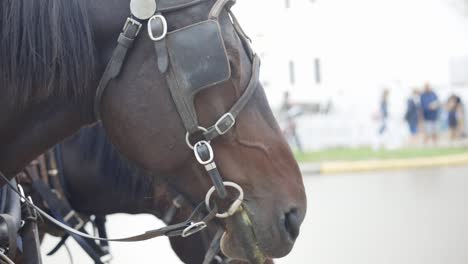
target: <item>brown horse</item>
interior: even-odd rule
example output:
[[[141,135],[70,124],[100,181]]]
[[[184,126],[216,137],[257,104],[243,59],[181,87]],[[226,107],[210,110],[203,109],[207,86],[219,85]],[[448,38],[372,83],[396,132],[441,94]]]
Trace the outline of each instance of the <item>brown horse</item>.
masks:
[[[129,14],[128,0],[106,0],[100,1],[78,0],[66,1],[48,0],[44,2],[18,0],[0,2],[1,21],[0,82],[2,87],[0,123],[0,170],[13,175],[35,157],[82,126],[96,121],[92,103],[98,79],[111,55],[115,40]],[[223,136],[213,141],[218,167],[224,180],[238,183],[245,192],[244,207],[250,219],[254,239],[259,250],[269,258],[281,257],[289,253],[299,232],[299,227],[305,215],[306,199],[301,176],[296,162],[273,117],[262,88],[258,86],[253,96],[239,115],[235,126]],[[135,42],[118,79],[110,83],[104,94],[100,108],[102,120],[110,139],[123,154],[148,172],[179,176],[166,177],[169,183],[188,195],[191,200],[201,201],[211,184],[203,167],[199,165],[185,144],[186,131],[168,87],[165,76],[158,71],[153,43],[147,35],[142,34]],[[199,91],[195,99],[195,106],[201,126],[211,125],[232,106],[244,92],[252,74],[252,64],[245,47],[227,12],[223,10],[218,19],[229,62],[231,73],[229,80]],[[217,0],[158,0],[158,4],[175,5],[181,8],[167,9],[165,13],[169,32],[206,20]],[[223,252],[230,257],[245,259],[244,239],[238,231],[239,223],[234,217],[221,221],[226,230],[222,243]]]

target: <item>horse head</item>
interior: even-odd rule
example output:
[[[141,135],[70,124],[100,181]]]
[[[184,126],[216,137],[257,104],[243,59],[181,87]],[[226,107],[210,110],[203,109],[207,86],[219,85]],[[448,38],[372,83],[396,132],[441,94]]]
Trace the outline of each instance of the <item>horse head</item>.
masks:
[[[111,140],[124,155],[147,171],[181,176],[166,179],[194,200],[202,201],[212,184],[206,170],[197,160],[189,146],[206,139],[207,133],[204,128],[212,128],[210,132],[217,130],[219,137],[210,138],[216,164],[222,179],[240,185],[245,193],[243,203],[257,247],[265,256],[275,258],[284,256],[290,252],[299,233],[299,229],[306,212],[306,198],[299,168],[272,114],[262,87],[258,82],[257,69],[258,59],[250,51],[248,42],[232,16],[224,9],[213,19],[216,23],[214,28],[210,25],[205,27],[204,22],[215,9],[228,1],[198,0],[177,1],[177,5],[165,0],[155,1],[164,10],[148,22],[150,33],[139,35],[127,59],[118,82],[112,82],[103,94],[99,109],[105,127]],[[120,32],[119,21],[125,21],[129,9],[127,1],[112,2],[113,13],[107,12],[110,5],[109,1],[95,1],[91,3],[92,17],[96,17],[98,47],[110,47],[112,42],[99,32]],[[238,221],[233,218],[221,220],[226,230],[222,242],[223,252],[230,257],[243,259],[247,257],[243,249],[243,238],[237,232]],[[226,62],[222,61],[222,51],[212,55],[220,57],[215,68],[201,62],[210,59],[208,55],[201,58],[196,55],[223,50],[226,56]],[[234,120],[228,114],[245,93],[251,93]],[[162,31],[157,31],[158,26],[169,32],[164,43],[156,43]],[[205,36],[204,30],[215,30],[209,39],[197,39],[197,36]],[[224,130],[212,125],[220,121],[228,127]],[[203,67],[207,67],[212,74],[208,77],[201,72]],[[104,52],[103,56],[108,59],[110,52]],[[146,32],[147,27],[144,23],[141,32]],[[233,196],[238,195],[229,188],[229,193]],[[203,42],[210,51],[204,50]],[[218,26],[220,36],[215,34]],[[193,75],[190,70],[197,71]]]

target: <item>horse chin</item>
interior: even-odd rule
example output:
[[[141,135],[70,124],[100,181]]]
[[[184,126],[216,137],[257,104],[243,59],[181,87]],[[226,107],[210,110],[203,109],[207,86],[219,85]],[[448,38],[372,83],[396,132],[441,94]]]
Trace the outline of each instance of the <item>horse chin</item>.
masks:
[[[250,255],[261,256],[261,258],[266,259],[280,258],[286,256],[291,251],[295,241],[288,239],[281,239],[282,242],[274,243],[275,239],[271,235],[272,231],[268,229],[254,228],[257,226],[250,221],[255,219],[247,214],[242,215],[247,218],[248,225],[245,221],[246,218],[239,217],[242,214],[238,214],[233,217],[235,219],[226,219],[225,226],[226,230],[221,239],[221,250],[223,254],[233,259],[248,261],[248,254]]]
[[[223,254],[233,259],[245,261],[249,261],[249,257],[255,256],[256,260],[263,259],[263,260],[268,256],[265,256],[264,252],[259,248],[255,233],[251,225],[244,222],[242,217],[238,217],[242,213],[238,213],[236,219],[231,219],[227,220],[226,230],[223,235],[221,239],[221,250]],[[245,213],[243,217],[248,217]],[[251,220],[247,218],[249,222]]]
[[[247,261],[247,257],[243,249],[243,245],[244,245],[238,238],[238,236],[236,236],[231,233],[225,232],[222,237],[221,242],[221,250],[223,254],[230,258],[235,259]]]

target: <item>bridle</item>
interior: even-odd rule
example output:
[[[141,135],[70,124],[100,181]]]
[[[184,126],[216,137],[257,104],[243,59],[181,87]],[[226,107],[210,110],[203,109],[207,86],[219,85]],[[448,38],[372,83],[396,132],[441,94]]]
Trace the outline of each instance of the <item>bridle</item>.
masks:
[[[260,60],[252,50],[248,38],[240,26],[230,8],[236,0],[217,0],[209,13],[207,20],[169,33],[164,14],[181,10],[201,3],[208,0],[193,0],[187,3],[174,5],[171,1],[156,0],[132,0],[131,5],[132,15],[128,17],[118,38],[116,47],[98,85],[94,102],[94,110],[97,120],[101,120],[100,106],[104,92],[110,81],[119,75],[128,52],[141,31],[143,22],[147,23],[149,37],[153,42],[157,57],[158,70],[165,76],[171,94],[186,131],[186,143],[193,150],[196,160],[203,166],[210,177],[214,185],[207,193],[204,201],[195,208],[192,215],[184,222],[159,229],[148,231],[140,235],[124,238],[110,239],[91,236],[78,231],[53,218],[20,194],[0,171],[0,175],[12,189],[31,206],[51,222],[72,233],[92,240],[103,241],[131,242],[151,239],[160,236],[177,236],[186,237],[201,231],[206,228],[208,223],[215,218],[225,218],[239,215],[238,211],[244,213],[238,218],[242,222],[250,222],[242,208],[243,196],[243,189],[235,183],[223,181],[214,159],[214,152],[210,142],[215,139],[227,133],[235,124],[237,117],[247,104],[254,93],[258,84]],[[223,41],[218,20],[223,9],[228,12],[236,32],[252,64],[252,73],[247,86],[242,94],[228,112],[223,114],[211,127],[204,128],[199,125],[194,103],[194,97],[196,93],[203,89],[223,82],[230,78],[230,67]],[[209,56],[199,58],[195,57],[190,61],[184,61],[185,55],[176,55],[185,51],[183,39],[189,37],[192,43],[197,40],[197,36],[207,31],[210,39],[198,39],[200,44],[212,45],[208,48],[192,45],[195,50],[194,54],[210,52]],[[211,206],[210,199],[215,190],[221,199],[225,199],[229,196],[225,187],[232,187],[238,191],[239,195],[226,212],[220,213],[216,205]],[[258,253],[250,254],[251,263],[264,263],[264,256]],[[208,70],[204,72],[198,72],[198,63],[202,63]],[[202,219],[198,218],[205,210],[209,210]],[[199,138],[196,142],[192,143],[192,138]],[[195,74],[186,74],[190,72],[195,70]]]
[[[163,14],[198,4],[207,0],[196,0],[180,6],[157,9],[157,5],[148,5],[154,9],[155,15],[148,16],[147,8],[142,8],[145,12],[133,11],[140,9],[132,8],[133,16],[128,18],[118,39],[118,44],[102,77],[96,92],[94,104],[94,110],[97,120],[101,119],[100,107],[104,91],[111,80],[118,76],[128,51],[140,32],[142,27],[141,19],[146,20],[149,37],[153,41],[157,57],[157,63],[160,73],[165,76],[171,94],[186,131],[186,143],[194,152],[196,159],[205,169],[209,175],[220,198],[224,200],[227,196],[226,186],[233,187],[239,191],[239,199],[234,202],[228,211],[217,215],[217,217],[224,218],[231,216],[236,212],[242,202],[243,195],[242,188],[236,184],[229,181],[224,183],[214,160],[214,152],[210,142],[214,139],[227,133],[235,124],[237,117],[249,101],[258,86],[260,60],[252,51],[247,37],[229,8],[236,2],[232,0],[217,0],[208,15],[208,20],[179,29],[172,33],[168,33],[167,22]],[[229,12],[235,29],[252,63],[252,73],[249,83],[241,96],[228,112],[223,114],[212,126],[205,128],[200,126],[194,104],[194,95],[202,89],[222,82],[230,77],[230,68],[221,34],[218,20],[221,13],[225,8]],[[210,50],[210,59],[200,62],[204,56],[197,57],[199,61],[186,61],[187,55],[179,43],[189,36],[192,47],[197,48],[193,43],[197,33],[201,33],[200,29],[213,30],[212,38],[208,40],[204,39],[202,44],[217,43]],[[218,74],[219,78],[212,78],[207,76],[212,71],[192,74],[188,77],[179,72],[188,70],[184,64],[194,64],[202,64]],[[194,144],[190,143],[192,136],[199,136],[201,132],[203,138]],[[210,209],[210,198],[213,188],[206,194],[206,205]],[[195,50],[202,53],[208,49],[202,47]],[[185,54],[180,60],[178,55],[175,51]],[[144,4],[153,3],[153,0],[148,1],[140,0]],[[217,50],[218,54],[212,55],[213,50]]]
[[[100,107],[104,92],[110,81],[116,77],[120,71],[128,51],[141,31],[142,25],[142,20],[147,22],[148,35],[153,42],[157,57],[158,70],[165,76],[170,92],[186,131],[186,143],[193,150],[196,160],[203,166],[210,177],[214,185],[207,193],[205,199],[206,207],[211,210],[210,199],[215,190],[221,199],[227,199],[227,192],[226,187],[232,187],[238,191],[239,195],[226,212],[215,214],[219,218],[226,218],[235,214],[241,206],[244,194],[242,188],[236,183],[223,181],[214,159],[214,152],[210,142],[218,137],[227,133],[235,124],[237,117],[252,97],[258,84],[260,60],[257,55],[253,53],[248,38],[240,26],[230,8],[236,1],[230,0],[217,0],[209,13],[208,20],[168,33],[168,25],[164,16],[164,12],[172,12],[198,4],[207,0],[195,0],[182,6],[157,8],[153,0],[144,2],[149,6],[139,9],[137,3],[132,10],[133,16],[128,18],[118,39],[118,44],[102,77],[95,96],[94,110],[97,120],[101,119]],[[243,93],[229,111],[223,114],[212,126],[205,128],[200,126],[194,104],[194,97],[197,92],[206,87],[221,83],[230,78],[230,68],[218,22],[219,16],[223,10],[227,10],[232,20],[233,25],[252,64],[252,73],[248,84]],[[203,44],[215,43],[209,50],[212,59],[200,62],[205,58],[201,55],[195,63],[202,64],[212,70],[202,73],[193,73],[188,77],[182,74],[190,69],[184,65],[194,63],[185,52],[182,40],[189,38],[193,48],[197,48],[196,41],[196,33],[200,34],[202,30],[212,30],[211,39],[203,39]],[[193,231],[198,231],[206,227],[206,223],[198,223],[193,226]],[[200,140],[193,144],[190,139],[196,135]],[[220,75],[212,79],[211,72],[213,71]],[[206,48],[196,49],[200,53],[206,52]],[[147,8],[153,8],[154,12],[147,12]],[[177,52],[184,53],[181,60]]]

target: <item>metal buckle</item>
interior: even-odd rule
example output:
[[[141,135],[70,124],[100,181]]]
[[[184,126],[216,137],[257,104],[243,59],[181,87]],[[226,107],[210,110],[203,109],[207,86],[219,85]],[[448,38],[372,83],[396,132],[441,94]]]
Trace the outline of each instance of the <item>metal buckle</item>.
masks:
[[[25,198],[26,198],[24,190],[21,184],[17,184],[17,187],[21,195],[20,198],[20,202],[24,203],[26,202]]]
[[[193,221],[188,227],[184,229],[181,236],[185,238],[186,237],[190,236],[201,231],[207,227],[207,225],[206,223],[202,221],[202,222],[193,223]]]
[[[137,36],[141,30],[143,24],[136,20],[131,17],[128,17],[126,21],[122,30],[122,32],[125,32],[131,24],[137,26],[137,30],[135,36]]]
[[[200,164],[205,165],[212,163],[214,159],[214,153],[212,148],[209,142],[205,141],[198,141],[194,146],[194,154],[197,160]],[[209,154],[208,158],[205,160],[201,157],[197,149],[204,146],[206,146],[208,150]]]
[[[244,193],[242,188],[237,184],[233,182],[224,182],[222,183],[226,186],[232,187],[238,190],[239,194],[238,198],[234,201],[227,211],[223,213],[218,213],[217,212],[216,217],[221,218],[227,218],[235,214],[241,205],[243,201],[244,197]],[[208,210],[211,211],[210,199],[215,190],[215,188],[213,185],[207,193],[205,199],[205,203],[206,205]]]
[[[235,125],[236,121],[234,117],[231,113],[227,112],[229,113],[224,114],[216,123],[214,126],[219,135],[223,135],[226,133]],[[230,125],[223,130],[220,126],[224,121],[227,118],[231,119],[231,121]]]
[[[84,226],[85,222],[77,215],[76,211],[72,210],[64,217],[64,221],[68,223],[73,217],[78,223],[73,228],[78,230],[79,229]]]
[[[167,34],[167,30],[168,30],[167,26],[167,22],[164,16],[160,15],[153,15],[148,21],[148,27],[147,25],[148,32],[150,39],[154,41],[158,41],[164,39]],[[160,19],[163,26],[163,31],[161,35],[156,37],[157,36],[154,36],[152,31],[151,28],[151,22],[156,19]]]
[[[111,262],[113,259],[113,255],[109,253],[100,257],[101,262],[106,263],[111,263]]]

